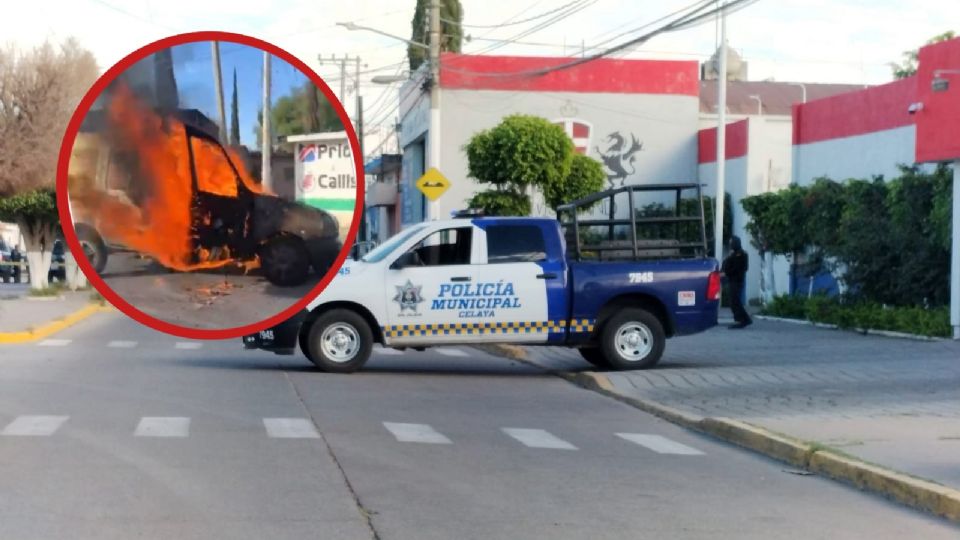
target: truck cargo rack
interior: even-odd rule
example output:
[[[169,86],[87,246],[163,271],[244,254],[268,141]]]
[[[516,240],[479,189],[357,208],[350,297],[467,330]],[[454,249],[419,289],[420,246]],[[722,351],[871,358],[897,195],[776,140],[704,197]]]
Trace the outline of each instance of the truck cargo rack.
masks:
[[[596,193],[556,208],[557,216],[570,252],[578,262],[586,259],[607,260],[641,260],[674,258],[702,258],[708,254],[702,189],[702,185],[697,183],[630,185]],[[634,195],[638,193],[652,195],[658,193],[674,193],[673,215],[638,216],[639,208]],[[603,201],[608,203],[606,218],[590,217],[585,219],[579,214],[589,212],[598,213],[592,208]],[[626,197],[629,217],[616,218],[617,196]],[[670,225],[674,225],[672,237],[664,238],[651,237],[651,232],[664,232]],[[680,215],[683,200],[693,201],[691,215]],[[593,228],[607,229],[605,234],[584,234]],[[695,192],[694,198],[683,199],[683,194],[690,191]],[[698,222],[700,226],[692,230],[690,226]],[[625,227],[629,227],[629,234],[622,233]],[[660,211],[668,211],[667,207],[661,207]]]

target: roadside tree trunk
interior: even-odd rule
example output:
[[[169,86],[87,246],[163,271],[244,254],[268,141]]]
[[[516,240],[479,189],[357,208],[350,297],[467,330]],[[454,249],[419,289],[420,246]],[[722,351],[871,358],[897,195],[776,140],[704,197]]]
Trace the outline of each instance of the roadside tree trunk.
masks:
[[[18,222],[25,244],[31,290],[41,290],[49,287],[48,275],[51,264],[53,242],[54,242],[58,224],[54,221],[35,221],[30,222],[24,221]]]
[[[87,280],[85,275],[80,268],[70,250],[65,250],[64,259],[66,284],[67,283],[69,290],[75,291],[87,286]]]

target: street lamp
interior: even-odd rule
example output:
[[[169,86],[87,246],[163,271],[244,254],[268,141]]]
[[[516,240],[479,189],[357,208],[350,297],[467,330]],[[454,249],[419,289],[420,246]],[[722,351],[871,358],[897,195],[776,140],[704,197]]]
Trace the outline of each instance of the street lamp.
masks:
[[[371,78],[371,82],[375,84],[390,84],[398,82],[402,82],[408,80],[410,75],[409,72],[404,72],[403,74],[393,75],[381,75],[375,76]]]
[[[760,96],[755,94],[753,95],[749,95],[748,97],[757,101],[758,105],[758,115],[762,115],[762,101]]]
[[[791,85],[798,86],[802,89],[802,103],[806,103],[807,101],[807,89],[805,84],[803,83],[786,83]]]
[[[359,25],[353,22],[337,22],[336,25],[341,26],[348,30],[353,31],[361,30],[362,31],[368,31],[398,40],[420,48],[429,49],[429,45],[414,41],[367,26]]]

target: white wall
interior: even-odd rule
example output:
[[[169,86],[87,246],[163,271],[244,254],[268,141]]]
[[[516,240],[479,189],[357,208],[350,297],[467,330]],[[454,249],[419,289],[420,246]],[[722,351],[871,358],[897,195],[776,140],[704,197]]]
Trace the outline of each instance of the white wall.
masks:
[[[608,136],[616,132],[625,138],[628,147],[633,134],[643,146],[635,155],[635,164],[625,168],[636,171],[627,177],[626,183],[690,182],[695,180],[697,156],[696,138],[699,102],[696,96],[655,95],[641,94],[534,92],[442,89],[441,132],[442,136],[441,169],[453,186],[439,201],[441,217],[453,210],[464,208],[467,200],[476,192],[487,188],[467,177],[467,160],[463,147],[476,132],[496,126],[506,115],[517,113],[537,115],[554,121],[569,118],[584,121],[592,126],[588,155],[600,160],[598,149],[606,151],[609,143]],[[540,208],[539,214],[553,215],[547,208]]]
[[[798,184],[803,185],[812,184],[815,178],[825,176],[837,181],[853,178],[869,179],[873,175],[883,175],[888,179],[900,176],[898,164],[913,164],[916,132],[915,126],[911,125],[893,129],[793,146],[795,165],[795,177]]]

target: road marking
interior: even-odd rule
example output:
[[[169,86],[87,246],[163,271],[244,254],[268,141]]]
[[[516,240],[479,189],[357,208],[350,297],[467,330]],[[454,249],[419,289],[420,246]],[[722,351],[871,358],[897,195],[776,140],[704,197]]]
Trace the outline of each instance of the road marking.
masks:
[[[403,423],[383,422],[383,424],[395,437],[399,442],[410,442],[434,444],[450,444],[453,442],[442,434],[433,429],[431,426],[425,424]]]
[[[54,434],[67,420],[70,416],[27,415],[18,416],[18,417],[4,428],[0,435],[9,436],[49,436]]]
[[[65,346],[71,343],[73,341],[69,339],[48,339],[41,341],[37,344],[38,346],[59,347]]]
[[[436,348],[436,352],[443,355],[453,357],[467,357],[470,355],[464,351],[459,349],[441,348]]]
[[[263,421],[269,437],[274,438],[319,438],[320,436],[314,425],[309,419],[301,418],[264,418]]]
[[[502,431],[511,437],[517,440],[526,446],[532,448],[562,449],[569,450],[577,450],[577,447],[559,438],[544,430],[538,429],[510,428],[502,428]]]
[[[178,342],[174,345],[176,349],[191,350],[196,349],[200,349],[203,345],[202,343],[194,342]]]
[[[186,417],[142,417],[137,427],[134,435],[140,437],[188,437],[191,419]]]
[[[667,438],[657,435],[629,433],[616,433],[617,436],[626,440],[645,447],[655,452],[662,454],[691,455],[703,455],[704,453],[694,448],[678,443]]]
[[[391,348],[379,348],[374,350],[379,354],[390,355],[399,355],[403,354],[403,351]]]
[[[133,341],[111,341],[108,343],[108,347],[115,348],[133,348],[137,346],[139,342]]]

